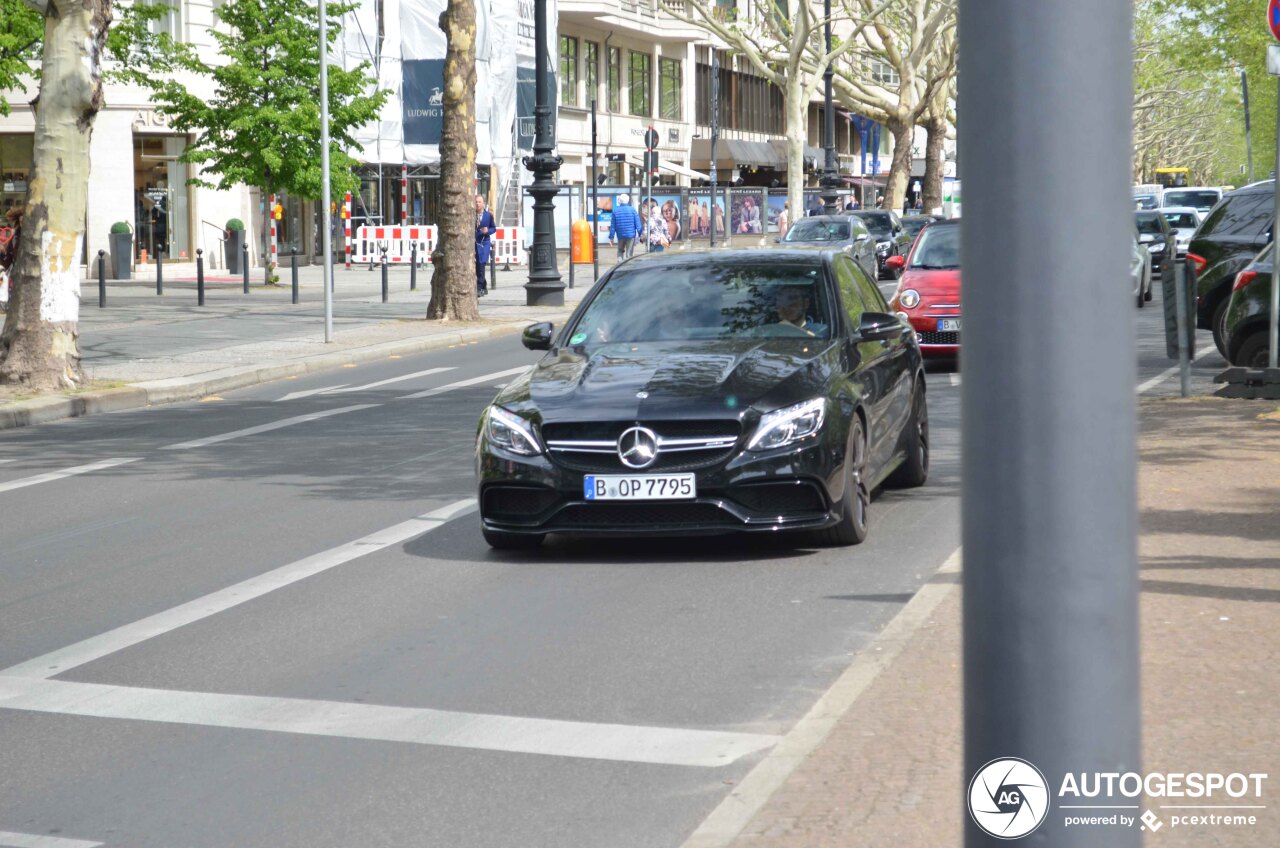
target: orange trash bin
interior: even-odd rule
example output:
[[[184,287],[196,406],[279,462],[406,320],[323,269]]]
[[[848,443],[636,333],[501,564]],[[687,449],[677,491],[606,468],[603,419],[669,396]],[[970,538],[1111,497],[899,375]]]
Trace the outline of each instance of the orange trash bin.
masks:
[[[583,218],[574,222],[571,229],[571,261],[576,264],[591,264],[594,260],[594,250],[595,246],[591,224]]]

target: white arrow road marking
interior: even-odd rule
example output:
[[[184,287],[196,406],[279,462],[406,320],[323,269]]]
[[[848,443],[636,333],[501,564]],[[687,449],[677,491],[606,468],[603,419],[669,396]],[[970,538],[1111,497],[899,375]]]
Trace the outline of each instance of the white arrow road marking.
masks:
[[[61,470],[5,482],[0,484],[0,493],[96,471],[138,461],[139,457],[133,458],[114,458],[88,464],[66,468]]]
[[[104,843],[42,835],[0,831],[0,847],[5,848],[96,848]]]
[[[340,384],[336,386],[328,386],[315,389],[292,392],[276,400],[275,402],[282,402],[316,395],[329,393],[344,388],[347,384]]]
[[[170,609],[3,670],[0,674],[36,678],[48,678],[210,616],[301,580],[435,529],[452,519],[476,509],[475,500],[468,498],[381,530],[370,535],[294,562]]]
[[[691,729],[597,723],[314,700],[180,691],[0,676],[0,708],[58,714],[148,721],[430,745],[494,751],[640,763],[714,768],[727,765],[744,756],[773,746],[779,736]]]
[[[458,389],[489,382],[521,373],[528,370],[529,366],[518,367],[448,384],[435,388],[412,394],[401,396],[401,399],[414,399],[430,397]]]
[[[258,434],[328,417],[376,407],[381,404],[360,404],[296,416],[261,425],[181,443],[164,446],[165,450],[180,450],[198,448],[235,439],[240,437]]]
[[[360,386],[356,386],[330,392],[334,394],[340,394],[367,390],[398,382],[457,369],[454,367],[436,367],[386,379]]]

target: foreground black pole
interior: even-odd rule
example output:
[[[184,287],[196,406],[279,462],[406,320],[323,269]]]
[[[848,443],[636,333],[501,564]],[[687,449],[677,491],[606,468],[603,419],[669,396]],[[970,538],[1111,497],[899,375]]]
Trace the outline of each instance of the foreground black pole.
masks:
[[[410,291],[416,291],[417,256],[417,252],[416,241],[411,247],[410,280]]]
[[[529,190],[534,198],[534,228],[529,281],[526,285],[526,306],[562,306],[564,302],[564,286],[557,268],[553,199],[558,191],[552,176],[560,167],[563,159],[554,153],[554,141],[551,135],[551,93],[550,89],[547,8],[547,0],[535,0],[535,138],[532,155],[523,159],[524,166],[536,175]]]
[[[387,254],[384,248],[381,253],[381,301],[384,303],[388,302],[388,273]]]
[[[197,284],[198,306],[205,306],[205,286],[203,256],[202,257],[203,250],[198,247],[196,260],[197,272]]]
[[[99,307],[104,309],[106,305],[105,259],[105,250],[100,249],[98,252],[98,273]]]
[[[163,247],[156,247],[156,295],[163,295]]]
[[[959,148],[965,185],[961,247],[967,279],[983,281],[964,290],[964,378],[961,389],[965,774],[954,789],[972,800],[966,822],[966,848],[1006,846],[1034,822],[1040,826],[1024,844],[1057,848],[1134,848],[1143,842],[1140,827],[1067,826],[1072,813],[1059,805],[1137,805],[1140,801],[1120,794],[1125,781],[1093,782],[1097,795],[1058,797],[1067,775],[1142,774],[1139,694],[1135,362],[1131,295],[1113,281],[1123,278],[1131,247],[1132,4],[1105,0],[1035,3],[1024,0],[962,0],[959,18]],[[1053,228],[1040,225],[1044,197],[1060,198]],[[1035,787],[997,801],[989,795],[1015,783]],[[1042,778],[1006,760],[1017,757],[1038,768]],[[1081,326],[1089,326],[1089,345],[1079,344]],[[1089,150],[1089,167],[1079,168],[1080,150]]]
[[[710,149],[710,183],[711,187],[710,226],[709,246],[714,248],[716,239],[716,217],[718,190],[717,148],[719,128],[719,75],[718,52],[713,45],[711,52],[712,69],[711,88],[711,126]],[[792,215],[798,215],[797,210],[792,210]]]
[[[249,260],[248,245],[247,242],[242,247],[243,254],[242,261],[243,285],[243,293],[247,295],[250,291],[249,286]]]
[[[591,222],[592,230],[591,237],[593,264],[593,281],[597,281],[599,277],[598,239],[599,231],[598,181],[597,172],[597,124],[596,101],[594,96],[591,100],[591,137],[592,141],[591,154],[591,189],[592,207]]]
[[[292,253],[291,258],[291,273],[292,295],[292,304],[299,304],[299,282],[297,258],[296,248]]]
[[[824,137],[825,159],[824,171],[820,181],[825,215],[837,215],[839,210],[837,189],[840,183],[835,152],[833,97],[833,70],[829,62],[824,75]],[[824,13],[826,19],[824,23],[825,49],[829,55],[832,48],[831,21],[831,0],[824,0]],[[792,210],[793,215],[798,214],[798,210]]]

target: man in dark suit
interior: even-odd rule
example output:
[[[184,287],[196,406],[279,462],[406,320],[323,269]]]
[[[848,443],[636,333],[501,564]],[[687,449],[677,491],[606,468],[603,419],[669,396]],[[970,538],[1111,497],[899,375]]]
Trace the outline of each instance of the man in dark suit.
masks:
[[[475,201],[476,213],[476,275],[478,296],[482,297],[487,295],[487,282],[486,269],[489,262],[492,248],[491,238],[496,225],[492,213],[486,209],[485,198],[481,195],[476,195]]]

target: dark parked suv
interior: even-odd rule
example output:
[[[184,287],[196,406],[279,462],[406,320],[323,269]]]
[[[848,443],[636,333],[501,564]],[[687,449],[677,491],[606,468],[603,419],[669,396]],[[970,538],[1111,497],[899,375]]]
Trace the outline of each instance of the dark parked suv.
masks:
[[[1272,248],[1269,244],[1249,265],[1236,276],[1225,317],[1224,325],[1228,361],[1233,365],[1259,368],[1267,366],[1269,350],[1269,326],[1272,265]]]
[[[1228,356],[1225,329],[1227,308],[1235,278],[1271,240],[1271,233],[1274,221],[1274,181],[1263,181],[1227,194],[1209,213],[1190,243],[1187,255],[1187,262],[1195,271],[1198,298],[1197,328],[1212,330],[1216,346],[1224,358]]]

